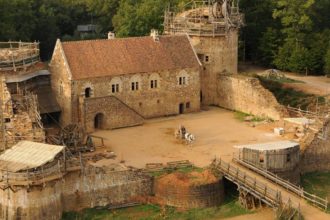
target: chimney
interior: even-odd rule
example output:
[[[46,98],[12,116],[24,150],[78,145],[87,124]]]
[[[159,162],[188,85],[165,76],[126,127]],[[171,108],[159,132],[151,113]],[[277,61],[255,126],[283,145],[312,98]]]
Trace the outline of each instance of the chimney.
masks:
[[[115,33],[111,32],[108,32],[108,39],[110,39],[108,40],[115,39]]]
[[[150,36],[152,37],[155,42],[158,42],[159,40],[159,34],[158,30],[154,29],[152,29],[151,32]]]

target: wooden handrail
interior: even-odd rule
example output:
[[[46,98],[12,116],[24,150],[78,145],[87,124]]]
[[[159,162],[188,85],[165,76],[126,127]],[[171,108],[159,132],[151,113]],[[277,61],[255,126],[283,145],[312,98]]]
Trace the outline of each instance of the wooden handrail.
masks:
[[[246,162],[241,160],[234,156],[233,161],[234,161],[242,165],[264,177],[279,185],[301,197],[310,202],[318,207],[323,209],[326,210],[327,208],[328,203],[327,199],[324,199],[313,194],[309,193],[305,191],[301,188],[287,181],[268,171],[260,169]]]

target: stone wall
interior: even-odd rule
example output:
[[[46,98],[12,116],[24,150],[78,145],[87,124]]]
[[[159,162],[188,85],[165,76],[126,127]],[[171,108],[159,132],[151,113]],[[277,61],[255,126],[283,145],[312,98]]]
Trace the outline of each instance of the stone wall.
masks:
[[[56,100],[60,106],[61,110],[62,110],[60,120],[61,126],[63,127],[71,123],[72,117],[72,111],[71,113],[72,104],[71,97],[72,99],[71,80],[70,70],[66,61],[64,53],[60,43],[57,41],[53,54],[52,59],[50,63],[51,81],[51,85],[53,93],[56,98]]]
[[[200,68],[196,69],[185,69],[181,70],[165,71],[157,73],[130,74],[118,76],[112,76],[75,81],[72,90],[72,120],[75,122],[83,122],[84,118],[79,107],[80,97],[84,97],[86,88],[91,88],[90,97],[85,99],[97,99],[112,96],[117,98],[117,100],[113,99],[116,103],[107,102],[102,104],[103,107],[98,109],[102,113],[114,108],[116,104],[118,108],[114,113],[127,110],[127,107],[133,110],[144,118],[152,118],[179,114],[179,105],[183,104],[183,113],[194,112],[200,110]],[[126,118],[127,114],[119,114],[117,120],[125,121],[131,120]],[[131,86],[132,82],[138,82],[139,89],[132,91]],[[151,80],[157,80],[157,88],[151,88]],[[119,90],[118,92],[113,93],[112,86],[118,84]],[[180,77],[185,77],[185,85],[180,85],[179,82]],[[86,123],[91,123],[90,119],[94,119],[95,115],[92,117],[88,117]],[[125,105],[117,105],[119,99]],[[113,117],[107,114],[105,116]]]
[[[84,173],[79,172],[72,172],[66,175],[64,179],[46,183],[45,186],[38,186],[7,188],[0,190],[0,219],[13,220],[21,219],[28,220],[57,220],[61,219],[62,211],[77,211],[85,208],[89,208],[99,206],[105,206],[111,204],[120,204],[134,201],[135,197],[150,195],[152,190],[152,179],[143,174],[132,171],[107,171],[103,169],[92,168],[84,170]]]
[[[195,36],[191,36],[191,41],[198,56],[203,65],[203,71],[201,77],[202,103],[206,105],[214,104],[216,103],[217,89],[217,75],[225,72],[234,74],[237,73],[238,57],[238,31],[234,29],[230,29],[226,36],[211,37]]]
[[[124,103],[117,98],[113,96],[108,96],[108,97],[81,99],[84,103],[81,106],[84,116],[85,122],[84,120],[85,132],[93,132],[95,128],[95,118],[99,114],[101,114],[100,123],[99,127],[103,129],[110,129],[140,125],[143,123],[144,118],[134,110],[129,107]]]
[[[325,134],[323,139],[318,138],[319,133],[316,134],[312,133],[309,134],[312,141],[305,148],[303,152],[302,151],[301,166],[301,170],[303,173],[319,171],[330,171],[330,121],[328,121],[325,126]]]
[[[26,140],[40,142],[45,142],[45,133],[42,124],[37,123],[37,113],[32,110],[32,105],[38,110],[38,102],[34,103],[32,99],[34,97],[32,94],[12,96],[4,80],[0,78],[0,84],[1,99],[4,99],[1,103],[3,122],[4,130],[0,129],[0,151],[1,150],[11,147],[17,143],[22,140]],[[0,128],[3,126],[0,123]]]
[[[224,108],[232,110],[239,111],[250,114],[260,117],[265,118],[270,118],[274,120],[279,120],[286,112],[285,108],[279,104],[273,94],[261,85],[258,79],[254,78],[246,77],[238,75],[230,75],[218,74],[217,79],[217,93],[216,97],[215,104]]]

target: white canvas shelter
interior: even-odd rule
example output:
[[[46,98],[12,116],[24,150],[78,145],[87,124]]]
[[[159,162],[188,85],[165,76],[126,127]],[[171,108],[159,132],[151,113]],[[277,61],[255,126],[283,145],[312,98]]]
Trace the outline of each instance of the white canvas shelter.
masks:
[[[279,150],[291,148],[298,146],[299,146],[299,143],[292,141],[278,141],[276,142],[260,143],[256,144],[242,145],[233,146],[236,148],[242,149],[244,148],[249,149],[262,151],[273,150]]]
[[[0,155],[0,170],[7,170],[11,172],[16,172],[30,169],[39,167],[53,160],[64,148],[64,146],[51,145],[47,144],[27,141],[21,141],[10,149],[6,150],[5,152]]]

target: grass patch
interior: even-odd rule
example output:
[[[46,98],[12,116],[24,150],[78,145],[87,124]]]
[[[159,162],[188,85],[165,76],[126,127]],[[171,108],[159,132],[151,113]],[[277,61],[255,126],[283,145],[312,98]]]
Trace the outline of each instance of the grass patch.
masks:
[[[257,122],[264,121],[267,119],[259,117],[253,115],[238,111],[237,110],[234,114],[234,116],[237,120],[241,121],[245,121],[246,117],[250,116],[253,118],[249,121],[253,122]]]
[[[173,220],[211,220],[228,218],[237,216],[242,215],[255,213],[251,211],[245,209],[240,206],[237,199],[238,195],[237,187],[232,183],[224,179],[224,183],[226,188],[226,194],[225,199],[221,205],[217,207],[194,209],[183,211],[177,210],[176,208],[167,206],[163,207],[156,205],[151,204],[113,210],[109,210],[105,208],[101,209],[86,209],[80,212],[67,212],[63,214],[62,220],[132,220],[156,220],[160,219]],[[187,170],[183,170],[184,173]]]
[[[303,175],[301,179],[302,187],[303,185],[304,190],[312,194],[314,194],[322,198],[330,198],[330,172],[315,172],[311,173],[308,173]],[[327,212],[330,212],[330,208],[328,208]]]
[[[67,212],[63,214],[62,220],[125,220],[129,219],[144,220],[156,220],[160,219],[175,220],[205,220],[222,219],[241,215],[254,213],[251,211],[246,210],[239,205],[236,197],[228,197],[221,206],[209,208],[197,209],[192,209],[185,211],[180,211],[173,207],[166,206],[162,207],[155,205],[142,205],[134,207],[119,209],[115,210],[101,209],[86,209],[79,213],[75,212]]]

